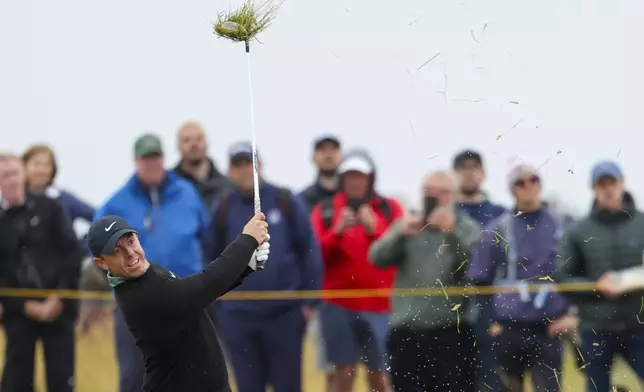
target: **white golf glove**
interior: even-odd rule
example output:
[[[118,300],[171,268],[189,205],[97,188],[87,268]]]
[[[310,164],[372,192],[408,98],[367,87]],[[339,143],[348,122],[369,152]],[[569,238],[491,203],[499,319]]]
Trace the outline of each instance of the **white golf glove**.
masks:
[[[270,239],[270,235],[267,235],[267,240],[257,247],[252,256],[248,265],[248,266],[254,270],[257,270],[257,266],[265,264],[268,258],[270,251],[270,245],[269,241]]]

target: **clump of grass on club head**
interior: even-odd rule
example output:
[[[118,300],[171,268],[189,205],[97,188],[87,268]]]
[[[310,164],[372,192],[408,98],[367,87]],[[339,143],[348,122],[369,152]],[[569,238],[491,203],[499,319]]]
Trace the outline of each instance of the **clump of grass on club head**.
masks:
[[[237,42],[248,42],[254,39],[260,33],[265,30],[274,19],[279,8],[273,1],[267,0],[259,4],[252,0],[247,0],[241,7],[233,11],[219,13],[218,20],[214,26],[214,31],[217,36]]]

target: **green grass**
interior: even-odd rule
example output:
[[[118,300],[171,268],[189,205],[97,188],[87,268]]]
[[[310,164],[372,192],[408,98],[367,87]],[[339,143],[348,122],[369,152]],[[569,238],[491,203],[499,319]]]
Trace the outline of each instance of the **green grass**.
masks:
[[[111,322],[93,330],[89,334],[77,336],[77,385],[76,392],[117,392],[117,367],[113,345],[113,332]],[[315,354],[313,345],[308,339],[305,346],[303,369],[304,391],[309,392],[324,392],[324,376],[316,371],[315,364]],[[565,363],[564,372],[561,382],[564,392],[580,392],[585,391],[585,380],[581,372],[576,370],[574,359],[568,350]],[[628,388],[630,392],[644,392],[629,367],[618,359],[613,374],[613,379],[617,384]],[[44,392],[44,369],[41,359],[41,351],[39,347],[36,375],[37,391]],[[358,392],[368,392],[362,371],[353,391]],[[0,361],[4,361],[4,333],[0,337]],[[529,387],[526,392],[533,392]]]

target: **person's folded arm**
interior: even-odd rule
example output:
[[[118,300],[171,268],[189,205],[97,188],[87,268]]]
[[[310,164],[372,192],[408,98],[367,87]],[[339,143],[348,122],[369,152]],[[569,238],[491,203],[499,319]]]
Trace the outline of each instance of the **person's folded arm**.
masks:
[[[22,298],[14,297],[5,297],[0,299],[0,302],[4,308],[4,314],[13,313],[25,313],[25,305],[26,299]]]
[[[142,293],[132,293],[130,300],[135,300],[135,304],[124,303],[125,306],[134,306],[137,311],[173,316],[192,314],[205,308],[216,299],[240,284],[244,277],[250,273],[253,255],[259,244],[251,235],[241,234],[213,261],[200,273],[184,278],[166,280],[155,284],[150,282],[150,287]]]
[[[402,232],[402,228],[403,222],[399,219],[391,225],[391,227],[377,240],[372,244],[369,250],[369,259],[377,268],[385,268],[402,265],[405,255],[405,248],[406,238]]]
[[[61,192],[61,197],[65,197],[70,210],[70,218],[73,220],[79,217],[89,223],[91,223],[93,218],[96,213],[95,209],[91,206],[71,193],[66,191]]]

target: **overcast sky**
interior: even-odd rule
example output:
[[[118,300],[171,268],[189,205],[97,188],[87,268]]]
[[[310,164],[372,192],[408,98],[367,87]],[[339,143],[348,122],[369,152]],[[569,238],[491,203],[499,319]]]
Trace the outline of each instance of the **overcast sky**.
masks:
[[[311,139],[321,132],[338,133],[348,146],[367,147],[379,163],[378,185],[383,192],[417,197],[421,175],[428,170],[447,167],[455,151],[467,147],[484,152],[489,173],[488,190],[497,201],[510,203],[505,177],[509,161],[518,157],[540,165],[548,193],[553,192],[583,211],[589,204],[589,167],[599,159],[617,159],[625,170],[629,186],[644,204],[644,181],[640,176],[642,165],[644,55],[640,39],[644,36],[644,4],[639,0],[474,0],[326,1],[286,0],[273,26],[253,45],[253,74],[258,142],[269,180],[300,189],[315,175],[309,159]],[[168,150],[168,165],[177,159],[175,144],[178,124],[189,119],[201,121],[207,128],[212,156],[225,168],[225,150],[232,142],[250,137],[246,69],[243,46],[214,37],[211,24],[218,12],[238,3],[212,0],[125,0],[99,1],[73,0],[0,0],[0,141],[2,148],[22,152],[30,143],[44,141],[56,147],[62,165],[58,183],[94,203],[100,203],[132,173],[132,140],[148,129],[162,136]]]

